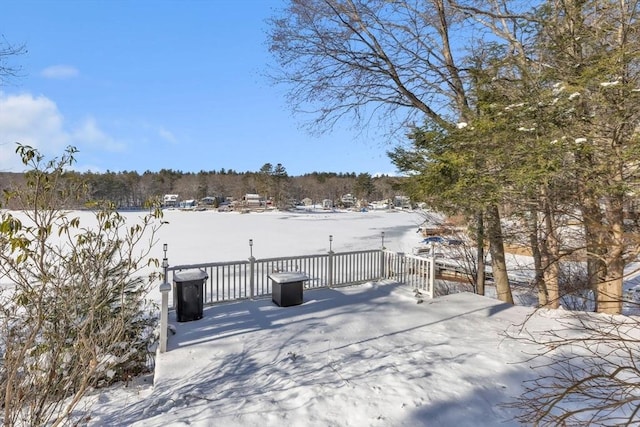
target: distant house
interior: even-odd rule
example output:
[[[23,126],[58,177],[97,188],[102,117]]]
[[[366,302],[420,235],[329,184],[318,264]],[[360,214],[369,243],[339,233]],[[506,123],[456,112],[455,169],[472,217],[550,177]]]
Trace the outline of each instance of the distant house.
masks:
[[[253,194],[249,193],[244,196],[243,195],[242,204],[243,206],[249,208],[256,208],[261,206],[261,199],[259,194]]]
[[[411,207],[410,198],[406,196],[396,195],[393,200],[393,203],[396,208],[400,208],[407,209]]]
[[[334,207],[333,200],[329,199],[323,199],[322,204],[323,209],[331,209]]]
[[[305,206],[311,206],[313,204],[313,200],[309,198],[305,198],[301,200],[301,203]]]
[[[200,204],[208,206],[211,206],[215,204],[216,202],[216,197],[206,196],[208,197],[204,197],[200,200]]]
[[[374,201],[370,203],[369,202],[368,208],[374,210],[382,210],[389,209],[389,205],[388,200],[384,200],[380,201]]]
[[[174,207],[178,206],[179,202],[179,195],[175,194],[165,194],[163,197],[163,201],[162,206],[165,207]]]
[[[217,209],[220,212],[224,212],[233,211],[237,202],[234,202],[225,200],[225,201],[220,202],[220,203]]]
[[[351,207],[355,205],[356,204],[356,200],[354,196],[351,194],[346,194],[342,196],[341,199],[342,204],[346,207]]]
[[[192,209],[196,207],[197,205],[197,201],[192,199],[190,200],[181,201],[178,206],[182,209]]]

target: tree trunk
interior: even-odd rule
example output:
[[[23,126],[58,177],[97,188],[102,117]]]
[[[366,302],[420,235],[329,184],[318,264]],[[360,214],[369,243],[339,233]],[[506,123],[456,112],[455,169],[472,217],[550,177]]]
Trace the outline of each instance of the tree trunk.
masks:
[[[529,240],[533,258],[535,271],[534,284],[538,290],[538,306],[542,307],[547,305],[547,293],[544,279],[544,274],[541,249],[540,248],[543,242],[539,241],[538,234],[539,230],[538,223],[538,209],[534,206],[530,211],[530,216],[528,220],[529,236]]]
[[[510,287],[507,271],[504,248],[503,238],[501,230],[500,216],[497,205],[490,205],[487,210],[487,228],[490,245],[490,252],[492,260],[492,271],[498,299],[508,303],[513,304],[513,298]]]
[[[619,195],[610,197],[606,206],[606,213],[609,232],[607,236],[606,246],[607,250],[605,259],[606,269],[606,273],[603,279],[597,286],[597,304],[598,312],[613,314],[620,314],[622,310],[623,280],[625,260],[624,259],[624,229],[623,196]]]
[[[601,299],[598,295],[600,291],[599,286],[604,280],[606,268],[603,256],[604,244],[602,237],[603,220],[599,205],[595,198],[587,197],[582,200],[582,211],[585,234],[587,257],[587,270],[589,287],[595,293],[595,310],[600,312],[599,305]]]
[[[546,307],[557,309],[560,304],[559,275],[560,270],[559,265],[560,254],[559,243],[556,232],[556,227],[554,215],[551,209],[548,197],[546,190],[543,197],[545,233],[546,238],[542,245],[545,258],[543,266],[545,287],[547,298]]]
[[[622,311],[622,301],[621,297],[623,288],[623,283],[622,274],[617,277],[612,273],[606,276],[613,276],[612,278],[599,283],[597,286],[597,311],[601,313],[616,314],[620,314]]]
[[[485,296],[485,285],[484,242],[484,221],[482,212],[481,211],[476,215],[477,225],[477,238],[476,236],[477,244],[476,279],[476,294]]]

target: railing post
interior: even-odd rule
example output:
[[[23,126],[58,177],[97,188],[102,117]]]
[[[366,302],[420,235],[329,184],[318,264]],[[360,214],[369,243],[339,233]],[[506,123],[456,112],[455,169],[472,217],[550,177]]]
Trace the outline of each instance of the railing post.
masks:
[[[328,262],[328,286],[330,289],[333,285],[333,257],[334,253],[332,250],[332,243],[333,237],[331,234],[329,237],[329,250],[328,255],[329,253]]]
[[[250,253],[249,261],[250,265],[250,299],[254,299],[255,295],[255,259],[253,256],[252,250],[253,244],[253,239],[249,239]]]
[[[381,242],[380,259],[380,275],[379,280],[384,280],[387,276],[387,275],[385,271],[385,255],[384,236],[384,232],[385,231],[381,232],[381,238],[382,244]]]
[[[406,285],[408,276],[407,272],[407,268],[405,266],[408,260],[406,257],[404,252],[397,252],[393,254],[393,261],[388,263],[393,266],[393,273],[395,277],[395,281]]]
[[[428,279],[429,293],[429,298],[433,298],[434,293],[435,279],[435,244],[431,242],[432,248],[429,261],[429,275]]]
[[[171,290],[171,286],[168,282],[167,277],[168,271],[167,244],[163,245],[164,256],[162,265],[163,269],[163,282],[160,286],[159,289],[161,293],[161,304],[160,327],[160,334],[159,352],[162,353],[166,352],[168,328],[168,295]]]

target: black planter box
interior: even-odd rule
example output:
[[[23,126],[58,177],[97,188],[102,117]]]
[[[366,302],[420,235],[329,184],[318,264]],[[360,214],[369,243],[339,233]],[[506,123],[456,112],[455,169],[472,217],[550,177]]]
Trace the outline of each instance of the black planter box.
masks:
[[[209,276],[202,270],[180,272],[174,273],[174,306],[176,309],[177,322],[183,322],[197,320],[203,318],[203,289],[204,283]]]
[[[310,279],[304,274],[297,272],[283,272],[281,273],[273,273],[268,276],[272,281],[272,301],[278,306],[283,307],[299,305],[303,303],[303,282]]]

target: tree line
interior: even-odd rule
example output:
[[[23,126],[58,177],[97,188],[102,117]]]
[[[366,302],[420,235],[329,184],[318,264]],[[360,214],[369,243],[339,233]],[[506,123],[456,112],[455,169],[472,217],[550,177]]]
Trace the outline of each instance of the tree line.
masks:
[[[199,200],[206,197],[215,197],[222,201],[226,199],[241,200],[245,194],[256,193],[275,202],[281,206],[309,198],[319,203],[324,199],[329,199],[337,203],[344,194],[352,194],[362,200],[375,200],[392,199],[400,190],[401,177],[383,176],[372,177],[369,173],[355,173],[313,172],[298,176],[289,176],[283,165],[267,163],[258,171],[237,172],[231,169],[221,169],[217,171],[184,172],[179,170],[163,169],[157,172],[146,171],[141,174],[134,171],[113,172],[109,171],[103,173],[66,171],[63,178],[70,183],[80,182],[87,187],[86,197],[76,201],[68,208],[81,208],[88,202],[95,200],[107,200],[113,202],[119,209],[140,209],[150,200],[160,200],[164,194],[178,194],[181,200]],[[0,186],[5,189],[26,184],[26,174],[0,172]],[[6,207],[21,208],[14,204]]]

